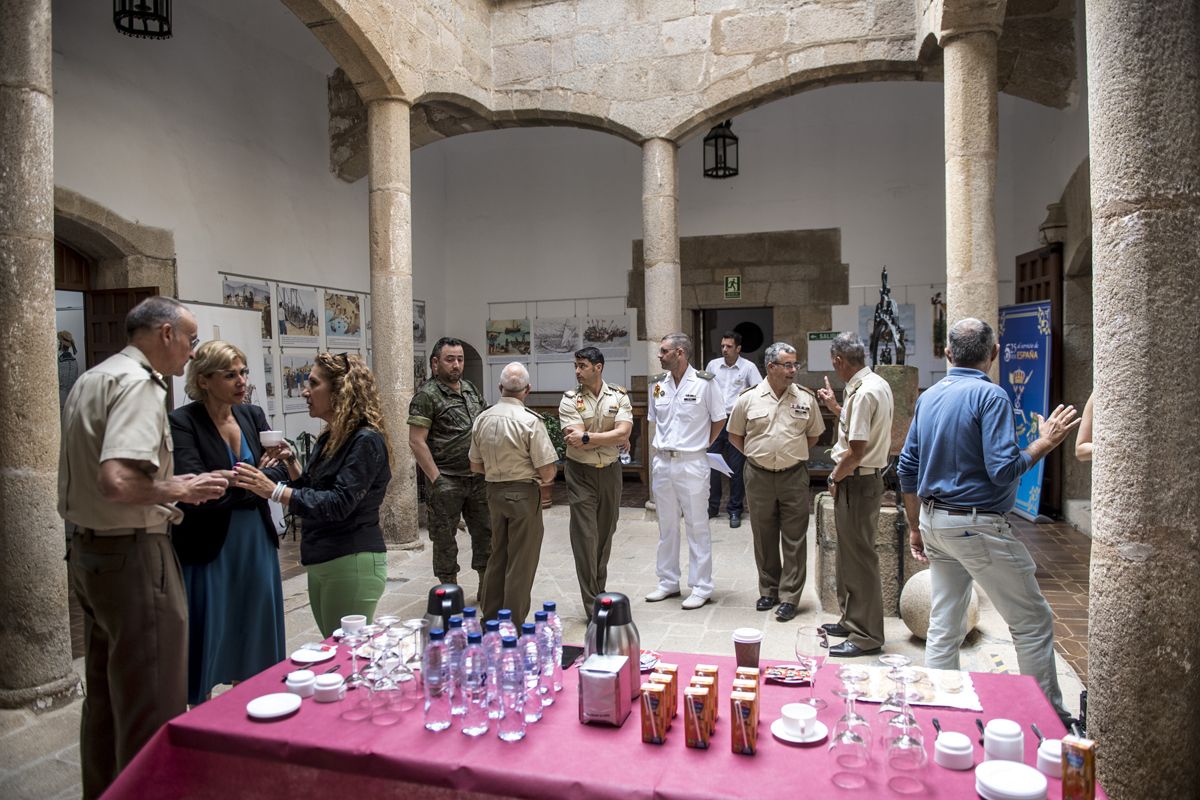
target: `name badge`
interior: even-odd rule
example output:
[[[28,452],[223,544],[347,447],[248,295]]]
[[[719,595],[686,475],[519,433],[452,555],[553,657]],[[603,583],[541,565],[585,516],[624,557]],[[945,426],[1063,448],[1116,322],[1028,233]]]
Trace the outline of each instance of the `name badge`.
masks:
[[[685,394],[682,399],[682,402],[692,404],[698,403],[699,399],[698,395],[692,394]]]

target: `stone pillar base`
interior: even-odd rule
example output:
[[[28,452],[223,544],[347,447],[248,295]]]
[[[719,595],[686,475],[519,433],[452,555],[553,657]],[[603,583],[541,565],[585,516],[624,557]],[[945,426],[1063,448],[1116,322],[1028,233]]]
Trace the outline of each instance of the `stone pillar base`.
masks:
[[[897,540],[896,521],[899,513],[891,493],[885,493],[876,532],[875,549],[878,553],[884,612],[888,616],[899,616],[899,599],[905,581],[914,574],[928,567],[914,559],[909,552],[906,532],[903,543]],[[837,595],[836,562],[837,550],[837,533],[834,522],[833,498],[823,491],[816,499],[816,576],[818,595],[822,610],[832,614],[840,613]],[[903,578],[898,572],[903,557]]]
[[[0,707],[5,709],[28,708],[37,712],[48,711],[70,703],[84,696],[83,686],[78,676],[72,672],[66,676],[35,686],[9,690],[0,689]]]

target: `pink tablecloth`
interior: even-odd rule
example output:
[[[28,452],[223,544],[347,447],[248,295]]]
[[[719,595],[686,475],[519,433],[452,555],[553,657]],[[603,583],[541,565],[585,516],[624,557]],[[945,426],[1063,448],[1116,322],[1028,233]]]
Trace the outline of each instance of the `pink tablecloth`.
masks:
[[[587,726],[578,723],[576,672],[567,671],[564,691],[522,742],[504,743],[493,734],[471,739],[454,729],[436,734],[424,730],[419,708],[391,727],[341,720],[340,715],[360,690],[341,703],[319,704],[306,698],[297,714],[282,720],[260,723],[247,718],[244,705],[254,697],[282,690],[281,677],[295,667],[284,662],[168,723],[141,752],[105,795],[106,800],[192,797],[285,796],[295,797],[464,796],[474,793],[516,797],[575,797],[599,800],[748,798],[890,797],[877,747],[864,789],[849,793],[831,784],[832,764],[824,743],[803,748],[776,741],[768,730],[783,704],[807,696],[808,687],[763,686],[758,755],[751,757],[732,754],[727,716],[728,690],[734,664],[731,658],[667,652],[663,658],[677,664],[685,681],[696,663],[717,663],[721,670],[722,716],[709,751],[687,749],[678,723],[663,746],[642,744],[637,706],[621,729]],[[938,717],[944,730],[962,731],[976,740],[975,716],[1012,718],[1026,727],[1025,763],[1035,764],[1036,740],[1027,725],[1036,722],[1047,737],[1061,737],[1065,730],[1032,677],[972,673],[984,713],[918,707],[915,712],[932,751],[931,717]],[[927,772],[927,798],[975,797],[973,772],[954,772],[935,765],[931,759]],[[817,693],[830,704],[818,717],[830,726],[842,712],[841,701],[832,694],[838,664],[828,664],[818,676]],[[1050,779],[1049,798],[1060,797],[1059,781]],[[865,716],[874,714],[874,706],[863,705]]]

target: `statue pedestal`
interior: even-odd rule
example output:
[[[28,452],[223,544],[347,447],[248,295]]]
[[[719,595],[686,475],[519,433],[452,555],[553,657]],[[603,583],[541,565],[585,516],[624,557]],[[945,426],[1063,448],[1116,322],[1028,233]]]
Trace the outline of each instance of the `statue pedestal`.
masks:
[[[892,391],[894,403],[890,455],[896,456],[903,447],[913,415],[918,393],[919,369],[910,365],[877,365],[872,370],[887,381]]]

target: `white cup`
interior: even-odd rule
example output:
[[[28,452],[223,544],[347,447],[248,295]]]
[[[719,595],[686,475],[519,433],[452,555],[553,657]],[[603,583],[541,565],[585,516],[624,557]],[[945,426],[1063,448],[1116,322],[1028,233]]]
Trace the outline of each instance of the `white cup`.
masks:
[[[935,747],[934,762],[945,768],[956,770],[970,770],[974,765],[974,759],[973,746],[970,738],[964,734],[952,731],[945,731],[938,735],[935,741]]]
[[[1005,760],[1023,763],[1024,749],[1024,736],[1021,726],[1015,721],[1004,719],[994,719],[987,723],[984,733],[984,740],[985,760]]]
[[[817,708],[803,703],[789,703],[782,707],[781,712],[785,731],[790,735],[797,738],[807,738],[812,736],[817,715]]]
[[[284,444],[284,433],[280,431],[267,430],[269,431],[260,431],[260,443],[265,448],[278,446]]]
[[[1039,771],[1051,777],[1060,778],[1062,771],[1062,741],[1058,739],[1046,739],[1040,744],[1037,754],[1037,764]]]
[[[351,634],[356,632],[366,624],[366,615],[356,614],[352,615],[343,616],[340,621],[343,635]]]
[[[755,628],[744,627],[733,630],[733,641],[737,666],[758,668],[761,646],[764,636],[763,631]]]
[[[316,677],[314,691],[314,701],[324,703],[340,701],[344,698],[346,689],[344,680],[340,675],[328,673]]]
[[[287,690],[303,698],[313,696],[315,685],[315,674],[310,670],[305,669],[294,671],[288,674],[286,682]]]

